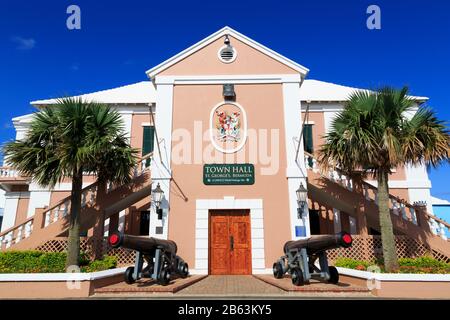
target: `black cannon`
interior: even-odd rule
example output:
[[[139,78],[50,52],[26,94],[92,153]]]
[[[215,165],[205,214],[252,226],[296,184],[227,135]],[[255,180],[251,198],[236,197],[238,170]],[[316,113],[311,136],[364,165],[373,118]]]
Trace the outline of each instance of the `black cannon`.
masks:
[[[352,245],[352,238],[350,234],[346,232],[341,232],[335,235],[314,235],[307,239],[286,242],[284,246],[284,253],[286,254],[273,264],[273,271],[274,277],[280,279],[287,272],[291,275],[292,283],[297,286],[307,284],[311,278],[315,277],[329,282],[335,284],[339,283],[339,274],[336,268],[328,265],[327,255],[326,250],[342,247],[347,248]],[[319,258],[319,268],[314,264]]]
[[[183,278],[188,277],[188,264],[180,257],[176,255],[177,251],[177,246],[175,241],[158,239],[150,237],[127,235],[119,233],[114,233],[109,238],[110,245],[114,248],[122,247],[136,251],[135,267],[128,267],[125,272],[125,282],[131,284],[141,278],[151,278],[155,280],[160,284],[167,285],[170,281],[172,275],[178,275]],[[147,264],[144,268],[144,259]]]

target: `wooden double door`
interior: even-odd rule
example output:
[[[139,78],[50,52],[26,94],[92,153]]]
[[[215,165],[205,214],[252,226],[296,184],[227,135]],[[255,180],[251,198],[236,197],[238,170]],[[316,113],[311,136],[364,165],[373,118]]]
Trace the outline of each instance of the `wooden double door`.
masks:
[[[216,275],[246,275],[251,274],[252,270],[251,259],[251,250],[250,219],[249,210],[211,210],[209,224],[209,274]]]

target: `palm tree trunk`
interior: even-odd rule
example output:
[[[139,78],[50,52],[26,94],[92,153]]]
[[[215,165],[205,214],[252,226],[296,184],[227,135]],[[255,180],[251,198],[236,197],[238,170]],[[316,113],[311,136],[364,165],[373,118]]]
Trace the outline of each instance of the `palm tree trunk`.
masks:
[[[104,206],[104,202],[107,196],[107,184],[104,179],[99,178],[97,186],[97,196],[96,201],[99,211],[97,214],[96,221],[94,227],[93,235],[94,243],[94,260],[98,260],[103,258],[104,250],[103,246],[104,230],[105,217]]]
[[[379,214],[381,233],[382,244],[384,263],[385,268],[387,272],[392,272],[398,270],[398,264],[396,250],[395,240],[389,206],[389,196],[388,177],[388,173],[383,170],[379,170],[378,177],[378,200]]]
[[[69,234],[68,237],[68,247],[66,264],[66,268],[74,265],[78,266],[80,258],[80,211],[81,207],[82,187],[82,168],[74,171],[72,179],[71,203],[70,212]]]

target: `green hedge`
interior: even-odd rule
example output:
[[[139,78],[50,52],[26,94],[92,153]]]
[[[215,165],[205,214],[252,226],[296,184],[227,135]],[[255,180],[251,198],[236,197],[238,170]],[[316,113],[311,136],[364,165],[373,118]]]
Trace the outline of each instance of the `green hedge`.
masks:
[[[431,257],[427,256],[415,258],[401,258],[398,260],[399,268],[398,273],[418,273],[423,274],[427,273],[434,274],[450,274],[450,263],[441,262]],[[381,261],[371,261],[357,260],[349,258],[344,258],[342,257],[337,259],[335,264],[337,267],[341,267],[365,271],[370,266],[376,265],[380,267],[381,272],[385,272]]]
[[[366,271],[369,266],[374,265],[374,264],[375,263],[362,260],[358,260],[350,258],[346,258],[343,257],[336,259],[335,266],[340,267]]]
[[[423,273],[444,274],[450,274],[450,263],[445,263],[437,260],[431,257],[423,256],[425,257],[420,257],[415,259],[407,258],[403,258],[399,259],[400,273]]]
[[[0,252],[0,273],[61,273],[65,272],[66,252],[54,253],[50,253],[28,250],[30,251],[14,251]],[[80,264],[81,272],[91,272],[104,270],[116,267],[117,263],[117,258],[108,256],[101,260],[90,261],[84,253],[82,253],[80,259]]]
[[[114,256],[105,256],[102,260],[98,260],[92,261],[89,265],[81,267],[82,272],[92,272],[106,270],[114,268],[117,266],[117,258]]]

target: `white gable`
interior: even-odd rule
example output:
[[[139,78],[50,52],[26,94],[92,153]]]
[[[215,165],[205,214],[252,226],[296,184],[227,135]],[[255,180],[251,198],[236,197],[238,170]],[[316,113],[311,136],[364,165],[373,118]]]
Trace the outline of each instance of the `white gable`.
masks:
[[[263,53],[281,63],[295,70],[305,77],[309,71],[307,68],[283,56],[272,50],[253,40],[229,27],[227,26],[214,33],[188,48],[151,69],[146,72],[148,77],[152,78],[159,73],[175,64],[220,38],[229,35],[241,41],[251,47]]]

